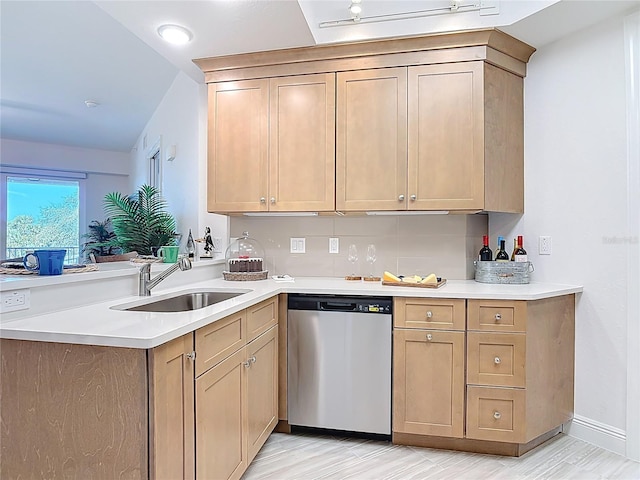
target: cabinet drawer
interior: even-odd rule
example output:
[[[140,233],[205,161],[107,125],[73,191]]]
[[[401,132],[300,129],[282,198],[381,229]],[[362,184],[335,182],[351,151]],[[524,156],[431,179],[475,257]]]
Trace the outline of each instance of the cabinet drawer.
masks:
[[[195,333],[195,348],[197,353],[195,373],[197,377],[246,344],[246,311],[243,310],[235,314],[219,320],[199,329]]]
[[[472,330],[500,331],[511,332],[526,332],[526,301],[520,301],[480,300],[468,300],[467,311],[468,320],[467,329]]]
[[[467,386],[467,408],[466,437],[472,439],[519,443],[526,443],[525,434],[525,390],[521,389]]]
[[[434,299],[408,298],[396,297],[394,300],[394,326],[400,328],[432,329],[451,330],[465,330],[465,299]]]
[[[523,334],[467,332],[467,384],[488,385],[514,387],[525,387],[526,336]]]
[[[278,297],[276,296],[259,303],[247,309],[247,323],[248,341],[255,339],[274,325],[276,325],[278,320]]]

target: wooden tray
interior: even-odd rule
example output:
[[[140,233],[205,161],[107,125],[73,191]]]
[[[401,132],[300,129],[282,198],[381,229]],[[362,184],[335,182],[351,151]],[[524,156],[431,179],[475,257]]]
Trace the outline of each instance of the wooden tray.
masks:
[[[447,280],[443,278],[436,284],[426,284],[414,283],[396,282],[382,281],[382,285],[392,286],[407,287],[432,288],[439,288],[445,284]]]

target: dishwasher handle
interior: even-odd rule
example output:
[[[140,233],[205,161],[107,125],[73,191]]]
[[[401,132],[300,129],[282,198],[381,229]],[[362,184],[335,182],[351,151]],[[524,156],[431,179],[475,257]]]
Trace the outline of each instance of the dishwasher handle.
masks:
[[[356,303],[348,302],[324,301],[319,301],[318,304],[319,310],[326,311],[356,312],[358,311],[358,306]]]

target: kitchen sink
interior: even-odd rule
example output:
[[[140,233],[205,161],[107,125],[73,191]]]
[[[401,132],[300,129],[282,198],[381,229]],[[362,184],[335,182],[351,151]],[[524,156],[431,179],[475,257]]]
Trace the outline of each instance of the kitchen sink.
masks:
[[[113,309],[127,311],[150,312],[181,312],[197,310],[242,295],[252,290],[231,291],[197,290],[193,291],[181,292],[163,296],[157,299],[147,299],[127,304],[111,307]]]

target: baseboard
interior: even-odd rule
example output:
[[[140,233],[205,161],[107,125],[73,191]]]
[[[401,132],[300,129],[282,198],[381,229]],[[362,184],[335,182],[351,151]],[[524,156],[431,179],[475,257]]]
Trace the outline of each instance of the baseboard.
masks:
[[[624,431],[608,425],[575,414],[573,420],[564,426],[563,431],[570,436],[579,439],[620,455],[626,456],[626,435]]]

